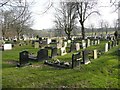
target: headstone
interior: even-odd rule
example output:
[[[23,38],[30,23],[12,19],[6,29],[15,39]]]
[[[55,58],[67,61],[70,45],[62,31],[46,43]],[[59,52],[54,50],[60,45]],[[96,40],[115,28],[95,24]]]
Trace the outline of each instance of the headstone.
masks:
[[[56,47],[52,47],[51,57],[53,58],[53,57],[57,56],[57,48]]]
[[[114,47],[114,41],[112,39],[111,47]]]
[[[66,54],[67,54],[65,46],[64,48],[63,46],[60,50],[60,55],[62,56]]]
[[[82,44],[82,48],[85,49],[86,47],[86,43],[84,41]]]
[[[34,42],[34,46],[35,48],[39,48],[39,42]]]
[[[82,51],[83,59],[83,64],[87,64],[90,63],[88,55],[88,51],[87,50],[83,50],[85,51]]]
[[[108,43],[106,43],[105,46],[105,52],[109,51],[108,50]]]
[[[72,54],[72,68],[73,68],[80,65],[81,62],[79,61],[81,61],[80,52]]]
[[[76,43],[76,50],[77,52],[80,48],[80,44],[78,43]]]
[[[12,44],[4,44],[3,48],[4,46],[4,50],[11,50],[12,48]]]
[[[93,50],[93,59],[97,59],[97,50]]]
[[[111,48],[111,42],[109,40],[108,45],[108,50],[112,49]]]
[[[19,53],[19,61],[20,65],[24,65],[28,63],[28,51],[23,51]]]
[[[58,50],[60,48],[62,48],[63,40],[61,38],[60,40],[58,40],[57,46]]]
[[[94,45],[94,41],[91,41],[91,45]]]
[[[37,53],[37,57],[38,61],[44,60],[49,58],[48,55],[48,50],[46,49],[40,49]]]
[[[73,43],[71,43],[70,48],[70,52],[77,50],[76,49],[76,45]]]
[[[97,45],[97,40],[96,41],[95,39],[94,44]]]
[[[67,42],[64,42],[64,47],[67,47]]]
[[[97,44],[100,44],[100,40],[98,38]]]
[[[49,38],[46,39],[48,45],[49,44],[51,43],[51,39]]]
[[[90,39],[87,39],[87,47],[91,46],[90,45]]]

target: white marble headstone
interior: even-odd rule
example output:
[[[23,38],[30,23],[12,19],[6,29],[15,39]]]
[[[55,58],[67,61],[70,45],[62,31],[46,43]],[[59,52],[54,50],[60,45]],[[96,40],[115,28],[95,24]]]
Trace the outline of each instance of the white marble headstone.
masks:
[[[105,52],[109,51],[108,50],[108,43],[106,43],[105,46]]]
[[[4,44],[4,50],[11,50],[12,48],[12,44]]]
[[[78,43],[76,43],[76,50],[77,52],[80,48],[80,44]]]

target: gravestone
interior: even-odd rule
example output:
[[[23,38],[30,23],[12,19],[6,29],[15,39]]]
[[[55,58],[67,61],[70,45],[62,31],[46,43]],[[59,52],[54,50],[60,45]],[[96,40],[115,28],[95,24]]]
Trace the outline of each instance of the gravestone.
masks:
[[[84,41],[82,44],[82,48],[85,49],[86,47],[86,43]]]
[[[40,49],[37,53],[37,57],[38,61],[44,60],[49,58],[48,54],[48,50],[46,49]]]
[[[97,40],[95,40],[94,43],[94,45],[97,45]]]
[[[83,62],[81,63],[86,64],[90,63],[88,55],[88,51],[87,50],[83,50],[82,53],[83,58]]]
[[[67,47],[67,42],[64,42],[64,47]]]
[[[65,46],[64,48],[63,46],[60,50],[60,55],[62,56],[66,54],[67,54]]]
[[[94,45],[94,41],[91,41],[91,45]]]
[[[76,43],[76,50],[77,52],[80,48],[80,44],[78,43]]]
[[[100,44],[100,40],[98,38],[97,43],[98,44]]]
[[[28,58],[28,51],[23,51],[19,53],[19,60],[20,66],[23,65],[27,64],[29,59]]]
[[[63,40],[61,39],[59,39],[57,45],[58,50],[60,48],[62,48]]]
[[[35,48],[39,48],[39,42],[34,42],[34,46]]]
[[[97,59],[97,50],[93,50],[93,59]]]
[[[12,44],[4,44],[3,48],[4,46],[4,50],[11,50],[12,48]]]
[[[81,59],[80,52],[72,54],[72,68],[73,68],[80,65],[81,61]]]
[[[114,47],[114,41],[112,39],[111,47]]]
[[[109,40],[108,45],[108,50],[112,49],[111,48],[111,42]]]
[[[77,50],[76,49],[76,45],[73,43],[71,43],[70,48],[70,52]]]
[[[87,47],[91,46],[90,45],[90,39],[87,39]]]
[[[51,57],[53,58],[53,57],[57,56],[57,48],[56,47],[52,47]]]
[[[50,38],[46,38],[47,44],[50,44],[51,43],[51,39]]]
[[[105,52],[109,51],[108,50],[108,43],[106,43],[105,46]]]

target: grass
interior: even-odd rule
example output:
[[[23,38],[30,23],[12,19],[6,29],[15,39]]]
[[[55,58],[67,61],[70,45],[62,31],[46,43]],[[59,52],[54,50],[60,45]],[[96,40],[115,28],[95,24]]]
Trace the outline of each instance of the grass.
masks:
[[[2,87],[5,88],[64,88],[62,87],[67,88],[119,88],[119,86],[118,79],[119,79],[118,75],[118,71],[120,67],[120,66],[118,63],[118,55],[117,51],[119,46],[117,46],[113,48],[109,51],[99,58],[91,61],[91,63],[87,65],[82,65],[73,69],[61,69],[48,66],[43,64],[43,62],[32,62],[34,63],[30,66],[27,66],[19,68],[16,68],[16,61],[20,60],[19,59],[19,52],[25,49],[29,51],[29,52],[33,52],[35,53],[39,50],[27,45],[22,47],[16,46],[13,50],[7,51],[3,51],[2,58],[3,56],[2,65]],[[71,59],[72,52],[63,56],[58,56],[57,58],[64,61],[70,61]],[[100,45],[92,46],[91,46],[87,48],[88,50],[99,49],[103,49],[104,47],[105,41],[102,41]]]

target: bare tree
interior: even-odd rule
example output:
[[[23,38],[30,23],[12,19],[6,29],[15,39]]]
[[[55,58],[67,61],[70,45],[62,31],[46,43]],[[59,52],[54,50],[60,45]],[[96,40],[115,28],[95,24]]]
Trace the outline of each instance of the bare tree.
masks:
[[[57,8],[57,13],[55,17],[56,17],[56,18],[55,22],[57,26],[59,29],[60,30],[64,30],[67,35],[68,39],[71,39],[71,35],[72,29],[73,31],[76,26],[76,20],[77,16],[75,4],[74,2],[61,2],[60,4],[61,6],[58,10]]]
[[[82,34],[82,38],[85,39],[85,25],[84,27],[85,22],[88,18],[89,17],[94,13],[96,13],[100,15],[100,14],[96,9],[95,11],[95,7],[97,3],[95,0],[90,1],[86,0],[86,1],[77,2],[76,5],[78,14],[79,22],[81,26]]]
[[[19,36],[22,31],[23,31],[23,27],[26,26],[27,26],[31,23],[30,21],[31,17],[31,13],[29,9],[29,4],[30,6],[29,2],[28,4],[26,0],[15,0],[17,1],[13,0],[8,0],[10,1],[6,1],[8,2],[2,6],[1,7],[0,9],[2,14],[0,15],[1,17],[2,29],[3,37],[5,37],[5,33],[9,31],[7,30],[14,30],[17,34],[19,40]],[[3,10],[3,8],[7,9],[9,10]],[[14,2],[11,2],[12,1]]]
[[[106,34],[107,35],[108,34],[109,24],[107,21],[104,21],[104,26]]]

